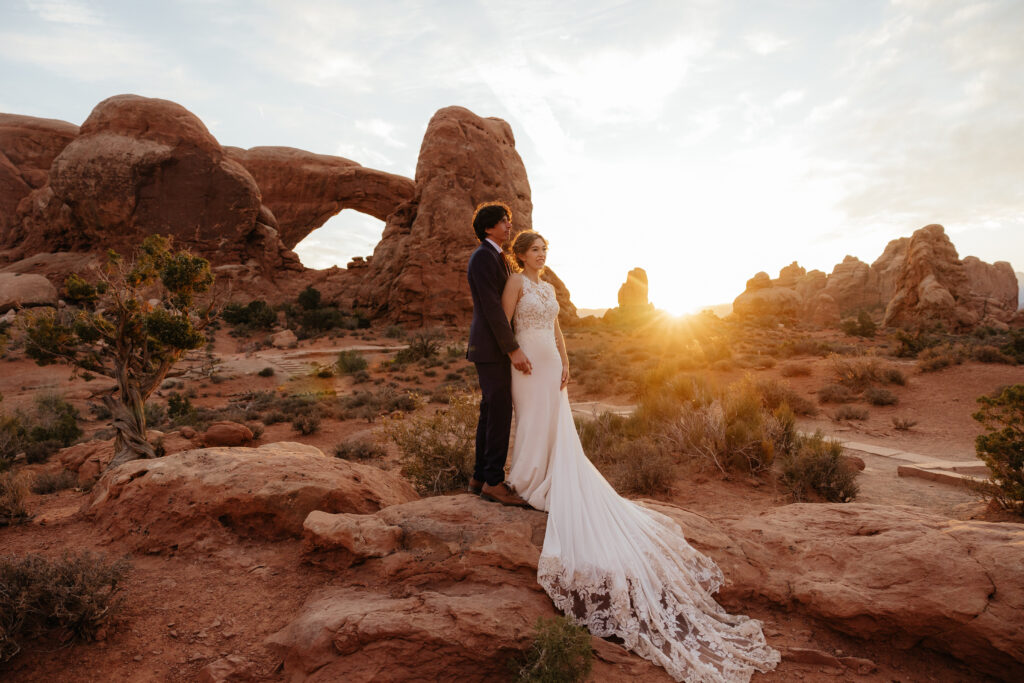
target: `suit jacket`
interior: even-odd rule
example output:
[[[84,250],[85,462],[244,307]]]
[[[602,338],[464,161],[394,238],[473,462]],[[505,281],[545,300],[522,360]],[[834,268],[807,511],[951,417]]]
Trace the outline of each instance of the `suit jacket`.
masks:
[[[473,362],[497,362],[507,359],[507,354],[519,347],[502,307],[501,296],[510,273],[504,258],[489,242],[485,241],[472,253],[467,269],[467,274],[473,302],[473,315],[466,358]]]

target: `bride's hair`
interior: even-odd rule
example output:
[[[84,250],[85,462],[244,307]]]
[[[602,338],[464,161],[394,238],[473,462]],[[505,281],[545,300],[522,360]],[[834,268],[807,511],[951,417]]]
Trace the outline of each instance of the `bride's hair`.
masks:
[[[515,237],[511,247],[511,251],[516,265],[520,271],[524,269],[524,263],[520,256],[526,252],[533,244],[538,239],[542,240],[547,247],[548,241],[539,233],[532,230],[524,230]]]

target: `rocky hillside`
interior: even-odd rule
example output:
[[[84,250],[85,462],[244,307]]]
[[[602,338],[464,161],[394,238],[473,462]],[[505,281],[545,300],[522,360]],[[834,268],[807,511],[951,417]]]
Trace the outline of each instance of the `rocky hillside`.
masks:
[[[987,325],[1005,329],[1009,323],[1017,321],[1019,294],[1017,276],[1008,262],[986,263],[971,255],[961,260],[942,225],[932,224],[915,231],[912,236],[891,241],[880,256],[870,265],[849,254],[829,275],[817,270],[807,271],[795,262],[782,269],[777,280],[762,271],[749,280],[745,290],[733,303],[733,311],[739,318],[769,316],[802,321],[822,326],[831,326],[861,310],[879,312],[885,325],[907,327],[938,323],[955,330],[969,329],[977,325]]]

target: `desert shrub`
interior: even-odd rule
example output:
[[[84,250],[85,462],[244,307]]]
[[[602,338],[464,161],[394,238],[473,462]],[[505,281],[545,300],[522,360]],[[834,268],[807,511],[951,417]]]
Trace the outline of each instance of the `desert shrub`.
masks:
[[[852,391],[845,386],[838,384],[831,383],[825,385],[818,389],[817,394],[819,402],[824,403],[844,403],[854,399],[854,395]]]
[[[870,387],[864,393],[865,398],[871,405],[880,406],[894,405],[898,403],[898,397],[892,392],[884,388]]]
[[[836,382],[856,392],[862,391],[873,383],[885,381],[885,368],[878,358],[871,356],[852,358],[845,358],[834,353],[830,358],[831,368]]]
[[[300,292],[297,298],[297,302],[304,310],[314,310],[320,307],[321,301],[321,292],[308,284],[305,289]]]
[[[643,438],[638,440],[624,442],[615,447],[611,459],[617,463],[614,478],[615,486],[620,492],[647,495],[654,495],[670,491],[675,475],[675,460],[651,439]]]
[[[811,367],[808,363],[795,361],[785,363],[780,366],[780,374],[784,377],[809,376],[813,373]]]
[[[799,437],[797,446],[792,453],[779,459],[779,483],[797,503],[817,496],[828,502],[848,502],[856,498],[859,488],[856,480],[857,470],[845,461],[842,454],[842,445],[838,441],[825,438],[818,432],[811,436]]]
[[[237,331],[244,332],[251,330],[271,330],[277,320],[277,316],[272,307],[262,300],[253,300],[247,304],[229,303],[221,310],[221,316],[224,321],[235,327]]]
[[[965,360],[966,354],[964,347],[960,345],[942,344],[944,345],[930,347],[921,351],[917,356],[917,367],[922,372],[933,372],[956,364],[960,364]]]
[[[895,356],[903,358],[917,358],[920,352],[928,348],[938,345],[941,342],[939,338],[922,330],[917,330],[912,334],[904,330],[897,330],[893,336],[897,344],[895,351]]]
[[[474,396],[467,393],[454,393],[450,396],[448,407],[429,415],[413,415],[399,414],[386,418],[383,431],[401,450],[402,473],[423,493],[436,494],[466,486],[474,464],[476,426],[478,415],[478,405]]]
[[[901,431],[905,431],[910,429],[916,425],[917,421],[907,417],[894,416],[890,419],[894,428]]]
[[[109,420],[113,415],[111,409],[106,405],[102,403],[91,403],[89,406],[89,412],[96,420]]]
[[[333,453],[335,457],[347,460],[362,460],[385,457],[386,451],[381,445],[365,439],[357,439],[341,442],[334,446]]]
[[[1024,330],[1012,329],[1009,332],[1009,339],[1004,345],[1000,347],[1000,351],[1010,357],[1020,364],[1024,364]]]
[[[539,618],[535,625],[535,635],[532,643],[521,662],[517,662],[516,680],[522,683],[579,683],[587,679],[592,668],[593,652],[591,646],[591,636],[585,628],[576,625],[563,615],[549,619]]]
[[[317,378],[325,379],[329,378],[334,377],[335,372],[331,367],[327,366],[317,367],[314,374]]]
[[[801,337],[796,339],[786,339],[781,342],[778,348],[778,353],[783,357],[787,357],[806,356],[811,355],[824,357],[835,351],[829,343],[820,341],[807,337]]]
[[[27,427],[29,440],[38,442],[52,440],[59,442],[61,446],[70,446],[83,434],[78,425],[78,411],[61,397],[55,394],[50,393],[37,396],[34,401],[34,409],[30,417],[31,421]]]
[[[352,350],[344,350],[339,353],[335,366],[340,374],[347,375],[367,370],[368,364],[366,359],[360,352]]]
[[[25,504],[29,492],[29,488],[24,476],[19,473],[5,472],[0,475],[0,526],[14,524],[28,517],[28,513]]]
[[[25,458],[27,463],[34,464],[45,462],[51,456],[61,449],[62,445],[60,441],[53,439],[48,439],[41,441],[30,441],[25,444],[24,449]]]
[[[752,389],[761,396],[763,405],[772,412],[783,405],[788,405],[793,412],[800,415],[813,416],[817,414],[818,410],[814,403],[798,393],[785,383],[770,379],[761,379],[753,383]]]
[[[845,333],[852,336],[858,336],[866,338],[871,338],[875,336],[877,330],[877,326],[868,313],[864,310],[860,310],[857,315],[857,319],[845,319],[840,324],[840,329]]]
[[[998,348],[992,345],[981,345],[973,348],[971,354],[974,360],[985,363],[994,363],[1015,364],[1016,360],[1012,357],[1004,353]]]
[[[144,411],[146,424],[152,427],[159,427],[168,419],[168,409],[165,404],[154,401],[147,401],[144,406]]]
[[[977,398],[980,409],[971,416],[985,427],[986,433],[976,437],[976,452],[990,470],[994,497],[1001,506],[1024,514],[1024,384],[1017,384],[1003,388],[998,394]]]
[[[197,425],[200,421],[200,417],[197,409],[192,405],[191,400],[188,396],[174,392],[169,395],[167,401],[167,413],[174,425],[178,426],[185,425]]]
[[[905,375],[899,368],[891,366],[882,367],[881,378],[884,383],[895,384],[901,386],[905,386],[907,381]]]
[[[260,370],[257,374],[261,377],[270,377],[274,375],[275,371],[273,367],[268,366]]]
[[[384,334],[388,338],[397,339],[401,339],[405,337],[405,330],[401,327],[396,325],[392,325],[387,327]]]
[[[68,470],[62,470],[56,473],[44,472],[37,474],[32,482],[31,487],[32,492],[38,495],[45,495],[70,488],[74,488],[78,486],[78,480],[76,474]]]
[[[6,470],[11,464],[17,454],[23,451],[26,439],[25,428],[19,415],[6,415],[0,414],[0,472]]]
[[[22,641],[53,633],[60,641],[92,638],[101,627],[115,616],[122,604],[120,592],[130,567],[126,560],[108,561],[101,556],[86,552],[79,555],[66,554],[56,561],[36,555],[21,557],[7,556],[0,558],[0,662],[9,660],[20,651]]]
[[[397,363],[407,363],[434,358],[438,353],[445,338],[443,328],[424,328],[409,335],[409,344],[407,348],[399,350],[396,354],[395,359]]]
[[[310,435],[315,433],[319,430],[321,421],[319,415],[313,412],[309,412],[295,417],[292,422],[292,426],[293,430],[303,435]]]
[[[400,391],[392,386],[386,386],[377,392],[361,390],[340,399],[340,419],[364,418],[369,422],[373,422],[376,416],[381,413],[388,413],[396,411],[411,412],[417,409],[419,405],[417,396],[406,391]],[[444,402],[447,403],[451,390],[444,392]]]
[[[833,419],[837,421],[846,420],[856,420],[860,421],[867,420],[869,416],[869,412],[867,408],[861,406],[845,405],[841,405],[836,410]]]

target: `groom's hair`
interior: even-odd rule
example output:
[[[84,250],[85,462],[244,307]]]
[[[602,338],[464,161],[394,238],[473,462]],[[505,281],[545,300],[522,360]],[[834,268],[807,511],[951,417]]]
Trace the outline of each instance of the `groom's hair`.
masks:
[[[507,205],[501,202],[487,202],[479,205],[476,209],[473,219],[473,227],[477,237],[482,242],[487,238],[486,231],[492,228],[505,217],[509,217],[510,222],[512,217],[511,211]]]

